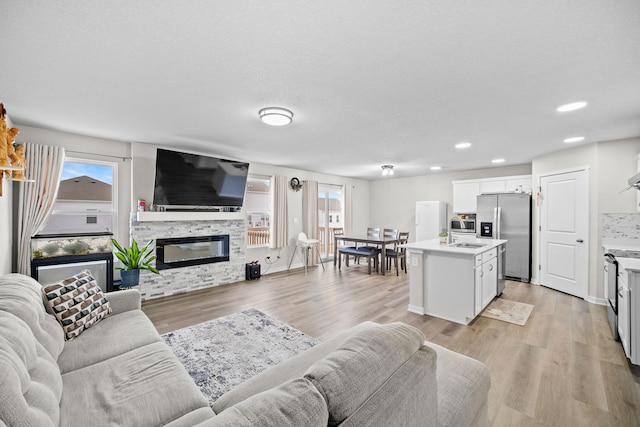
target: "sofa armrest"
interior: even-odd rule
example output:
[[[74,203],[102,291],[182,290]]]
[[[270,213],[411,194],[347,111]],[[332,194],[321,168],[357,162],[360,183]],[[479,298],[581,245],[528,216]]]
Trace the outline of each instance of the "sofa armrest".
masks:
[[[127,289],[129,290],[124,290],[106,293],[105,296],[109,302],[112,309],[112,314],[117,314],[128,311],[141,309],[141,301],[140,292],[136,289]]]
[[[303,376],[307,369],[316,362],[326,356],[337,348],[354,333],[375,328],[378,324],[370,321],[366,321],[340,333],[330,339],[319,344],[268,369],[236,386],[214,402],[213,409],[216,414],[220,413],[226,409],[256,394],[279,386],[285,382]]]

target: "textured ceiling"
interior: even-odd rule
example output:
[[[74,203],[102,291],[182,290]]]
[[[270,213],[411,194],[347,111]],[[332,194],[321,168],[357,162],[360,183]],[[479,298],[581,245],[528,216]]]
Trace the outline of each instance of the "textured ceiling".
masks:
[[[119,140],[155,144],[238,159],[368,179],[379,179],[381,164],[394,164],[397,177],[430,174],[429,166],[440,165],[446,171],[491,167],[491,159],[503,157],[506,165],[525,164],[537,156],[569,147],[561,141],[570,136],[585,135],[584,143],[640,136],[640,4],[639,0],[471,1],[212,1],[208,0],[174,1],[65,1],[1,0],[0,41],[4,55],[0,69],[0,95],[14,123]],[[272,128],[258,121],[258,109],[279,105],[295,112],[293,125]],[[584,110],[561,114],[554,110],[560,104],[581,100],[590,102]],[[461,141],[472,142],[472,148],[458,153],[452,146]]]

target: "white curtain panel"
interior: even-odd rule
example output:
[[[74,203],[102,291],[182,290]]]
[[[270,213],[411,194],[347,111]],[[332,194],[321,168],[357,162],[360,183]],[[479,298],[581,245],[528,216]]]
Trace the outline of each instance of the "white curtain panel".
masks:
[[[57,195],[63,167],[65,155],[64,148],[44,145],[27,143],[25,148],[26,166],[26,177],[36,182],[24,182],[20,183],[18,206],[17,251],[18,249],[17,268],[19,273],[30,275],[30,263],[31,255],[30,251],[31,237],[37,234],[45,224],[53,208]]]
[[[303,230],[308,239],[319,239],[318,222],[318,181],[303,181],[303,210],[302,214],[303,218]],[[317,251],[311,251],[309,258],[309,265],[313,265],[318,264]]]
[[[350,185],[345,185],[343,195],[344,193],[344,230],[345,234],[351,234],[353,231],[353,225],[352,227],[353,219],[353,196],[354,186]]]
[[[287,178],[284,176],[274,176],[274,189],[273,194],[274,198],[273,215],[273,227],[274,239],[272,239],[272,248],[282,248],[288,246],[288,204],[287,197],[288,189]]]

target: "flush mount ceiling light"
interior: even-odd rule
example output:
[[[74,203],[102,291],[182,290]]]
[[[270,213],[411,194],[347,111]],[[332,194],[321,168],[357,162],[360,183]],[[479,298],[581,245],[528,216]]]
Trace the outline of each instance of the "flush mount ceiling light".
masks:
[[[496,164],[505,162],[505,159],[501,158],[497,158],[492,160],[492,163]]]
[[[571,143],[580,142],[584,140],[586,138],[583,136],[575,136],[577,137],[572,137],[564,139],[563,143]]]
[[[467,142],[462,142],[455,145],[456,150],[457,149],[462,149],[469,148],[471,145],[471,143]]]
[[[441,170],[441,166],[432,166],[431,165],[430,170],[435,171]]]
[[[563,105],[557,107],[556,111],[561,112],[565,112],[574,111],[583,108],[587,105],[587,102],[581,101],[579,102],[575,102]]]
[[[292,123],[293,116],[292,112],[286,109],[277,107],[268,107],[260,110],[259,115],[262,121],[267,124],[274,126],[283,126]]]
[[[388,175],[390,176],[394,174],[393,168],[395,167],[392,165],[383,165],[381,166],[382,170],[382,176],[386,176]]]

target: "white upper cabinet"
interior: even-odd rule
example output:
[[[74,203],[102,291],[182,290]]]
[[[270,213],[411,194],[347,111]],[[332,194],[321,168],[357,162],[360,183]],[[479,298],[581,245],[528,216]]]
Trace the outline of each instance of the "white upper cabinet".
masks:
[[[458,213],[472,213],[476,212],[477,202],[477,196],[486,193],[496,193],[515,192],[532,193],[532,175],[523,175],[521,176],[514,176],[490,178],[471,180],[453,181],[453,212]],[[639,168],[640,166],[640,158],[639,160]]]
[[[458,213],[471,213],[476,212],[476,204],[477,197],[480,193],[480,182],[467,182],[459,181],[453,183],[453,212]]]
[[[480,194],[489,193],[504,193],[506,190],[506,180],[493,180],[491,181],[480,181]]]
[[[505,192],[516,192],[531,193],[532,187],[532,179],[531,175],[523,178],[506,179],[505,183]]]

